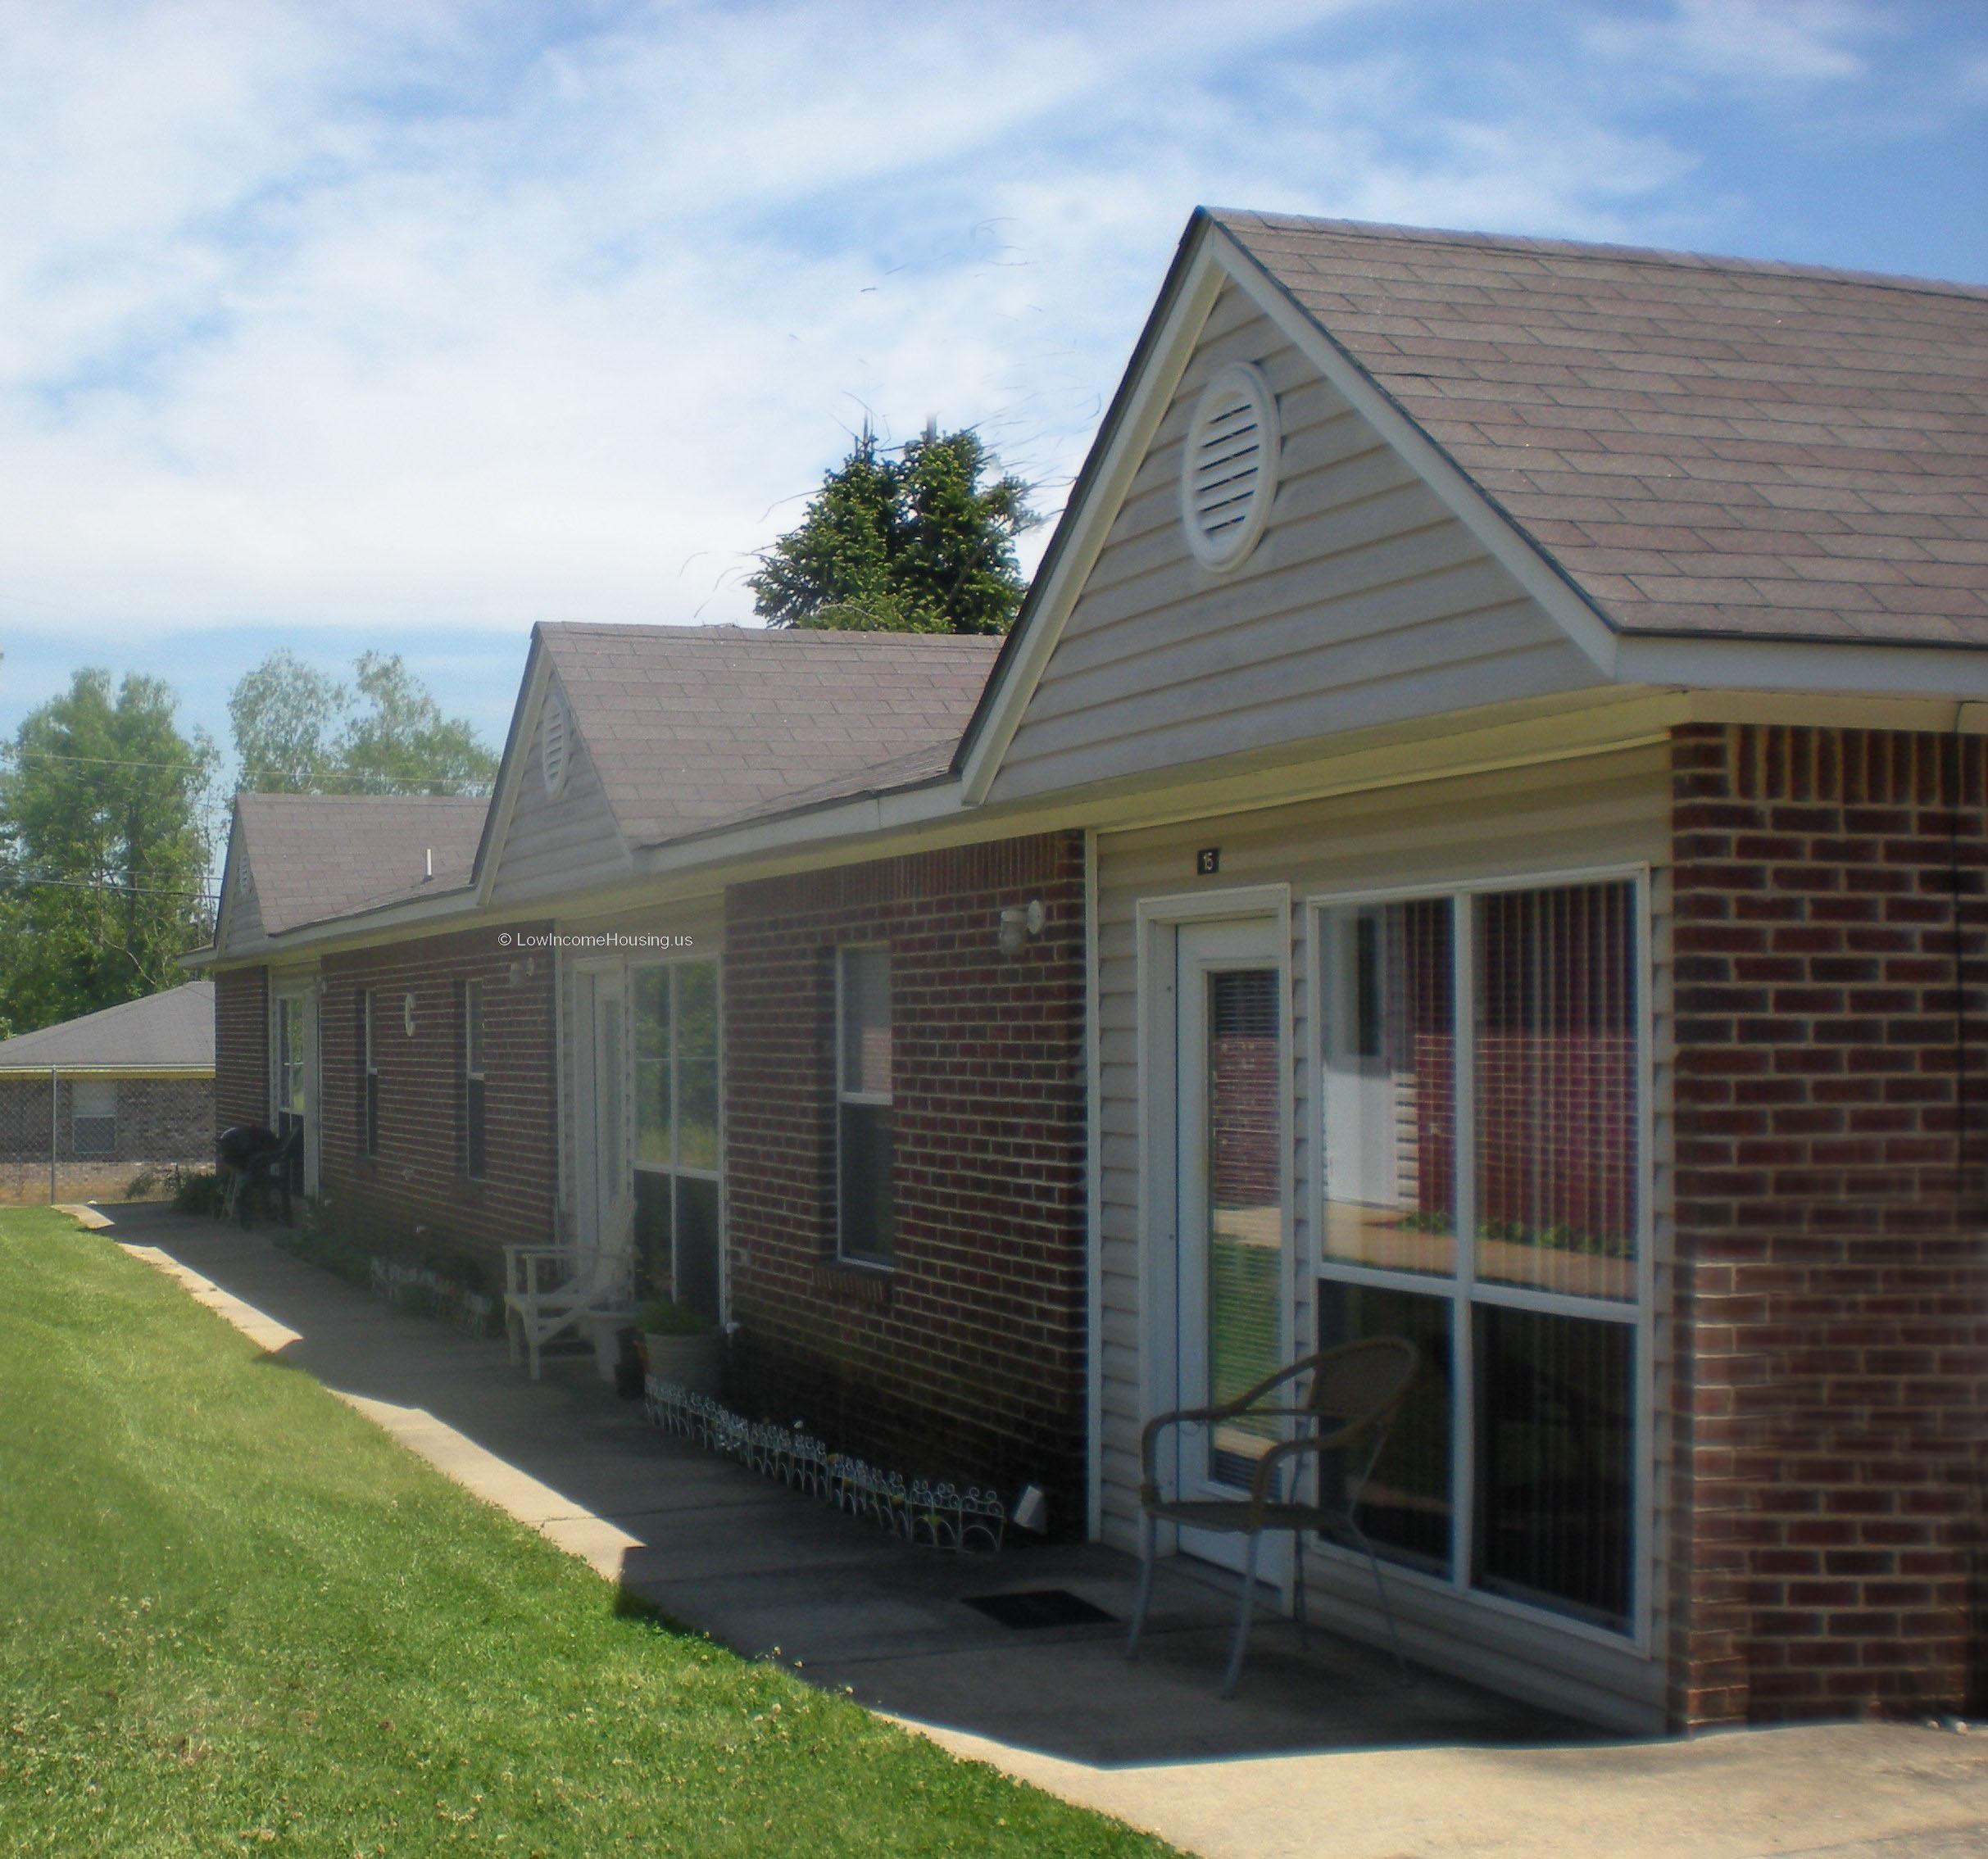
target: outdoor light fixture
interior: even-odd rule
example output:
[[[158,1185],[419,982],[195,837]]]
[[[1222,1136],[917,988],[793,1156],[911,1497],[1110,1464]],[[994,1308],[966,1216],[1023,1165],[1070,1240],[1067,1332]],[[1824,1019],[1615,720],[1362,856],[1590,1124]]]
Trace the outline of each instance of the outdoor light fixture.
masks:
[[[403,1022],[406,1036],[412,1038],[415,1032],[415,1014],[416,996],[411,990],[403,995]]]
[[[1020,952],[1028,939],[1041,935],[1046,922],[1046,908],[1039,898],[1022,905],[1005,905],[1000,913],[998,945],[1002,953],[1011,955]]]

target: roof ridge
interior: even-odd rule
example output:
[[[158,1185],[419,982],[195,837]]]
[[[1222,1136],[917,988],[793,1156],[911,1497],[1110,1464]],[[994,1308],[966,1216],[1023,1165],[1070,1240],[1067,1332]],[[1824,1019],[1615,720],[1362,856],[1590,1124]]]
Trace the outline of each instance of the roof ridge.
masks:
[[[1267,230],[1292,229],[1430,245],[1530,252],[1672,269],[1695,269],[1850,283],[1905,292],[1988,300],[1988,283],[1886,273],[1688,250],[1512,234],[1498,234],[1210,206],[1201,209],[1211,220],[1228,229],[1254,226]]]
[[[581,634],[614,637],[631,637],[653,639],[723,637],[728,641],[790,641],[908,643],[916,642],[923,649],[934,643],[999,646],[1001,635],[791,627],[752,627],[733,623],[691,625],[665,622],[539,622],[539,630],[548,634]]]

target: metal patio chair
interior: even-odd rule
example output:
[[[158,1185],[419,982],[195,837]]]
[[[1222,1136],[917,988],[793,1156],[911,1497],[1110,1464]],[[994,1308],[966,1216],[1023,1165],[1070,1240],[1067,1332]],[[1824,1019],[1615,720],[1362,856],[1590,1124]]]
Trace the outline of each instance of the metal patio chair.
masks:
[[[1296,1536],[1296,1613],[1301,1631],[1305,1625],[1302,1535],[1308,1531],[1351,1539],[1368,1557],[1397,1667],[1408,1675],[1379,1561],[1356,1516],[1364,1489],[1421,1363],[1416,1344],[1402,1337],[1368,1339],[1319,1352],[1276,1372],[1224,1404],[1165,1412],[1148,1421],[1142,1435],[1142,1566],[1126,1657],[1135,1658],[1151,1598],[1160,1523],[1246,1537],[1239,1615],[1220,1695],[1232,1698],[1239,1680],[1255,1614],[1258,1544],[1264,1531],[1291,1531]],[[1248,1496],[1232,1499],[1169,1499],[1162,1491],[1157,1466],[1159,1440],[1171,1428],[1219,1424],[1246,1418],[1274,1418],[1294,1422],[1293,1436],[1270,1444],[1256,1464]],[[1309,1377],[1309,1387],[1296,1406],[1269,1403],[1267,1398]],[[1299,1497],[1304,1462],[1314,1463],[1314,1498]]]

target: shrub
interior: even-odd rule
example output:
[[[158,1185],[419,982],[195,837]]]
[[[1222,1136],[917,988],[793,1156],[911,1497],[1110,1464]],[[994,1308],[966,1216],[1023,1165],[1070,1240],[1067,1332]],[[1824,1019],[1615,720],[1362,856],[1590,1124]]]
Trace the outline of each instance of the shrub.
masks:
[[[227,1184],[216,1170],[176,1166],[167,1172],[166,1182],[175,1209],[182,1213],[205,1217],[218,1217],[225,1211]]]
[[[642,1333],[665,1335],[701,1335],[710,1333],[714,1326],[706,1317],[666,1297],[658,1296],[644,1304],[636,1315],[635,1326]]]

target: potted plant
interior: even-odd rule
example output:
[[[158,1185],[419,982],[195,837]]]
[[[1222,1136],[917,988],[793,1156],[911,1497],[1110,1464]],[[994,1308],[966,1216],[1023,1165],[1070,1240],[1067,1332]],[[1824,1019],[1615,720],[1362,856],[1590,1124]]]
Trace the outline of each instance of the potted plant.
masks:
[[[693,1393],[715,1398],[719,1394],[723,1357],[723,1337],[715,1326],[697,1313],[679,1304],[665,1294],[651,1298],[637,1313],[637,1325],[642,1332],[647,1374],[659,1381],[673,1383]]]

